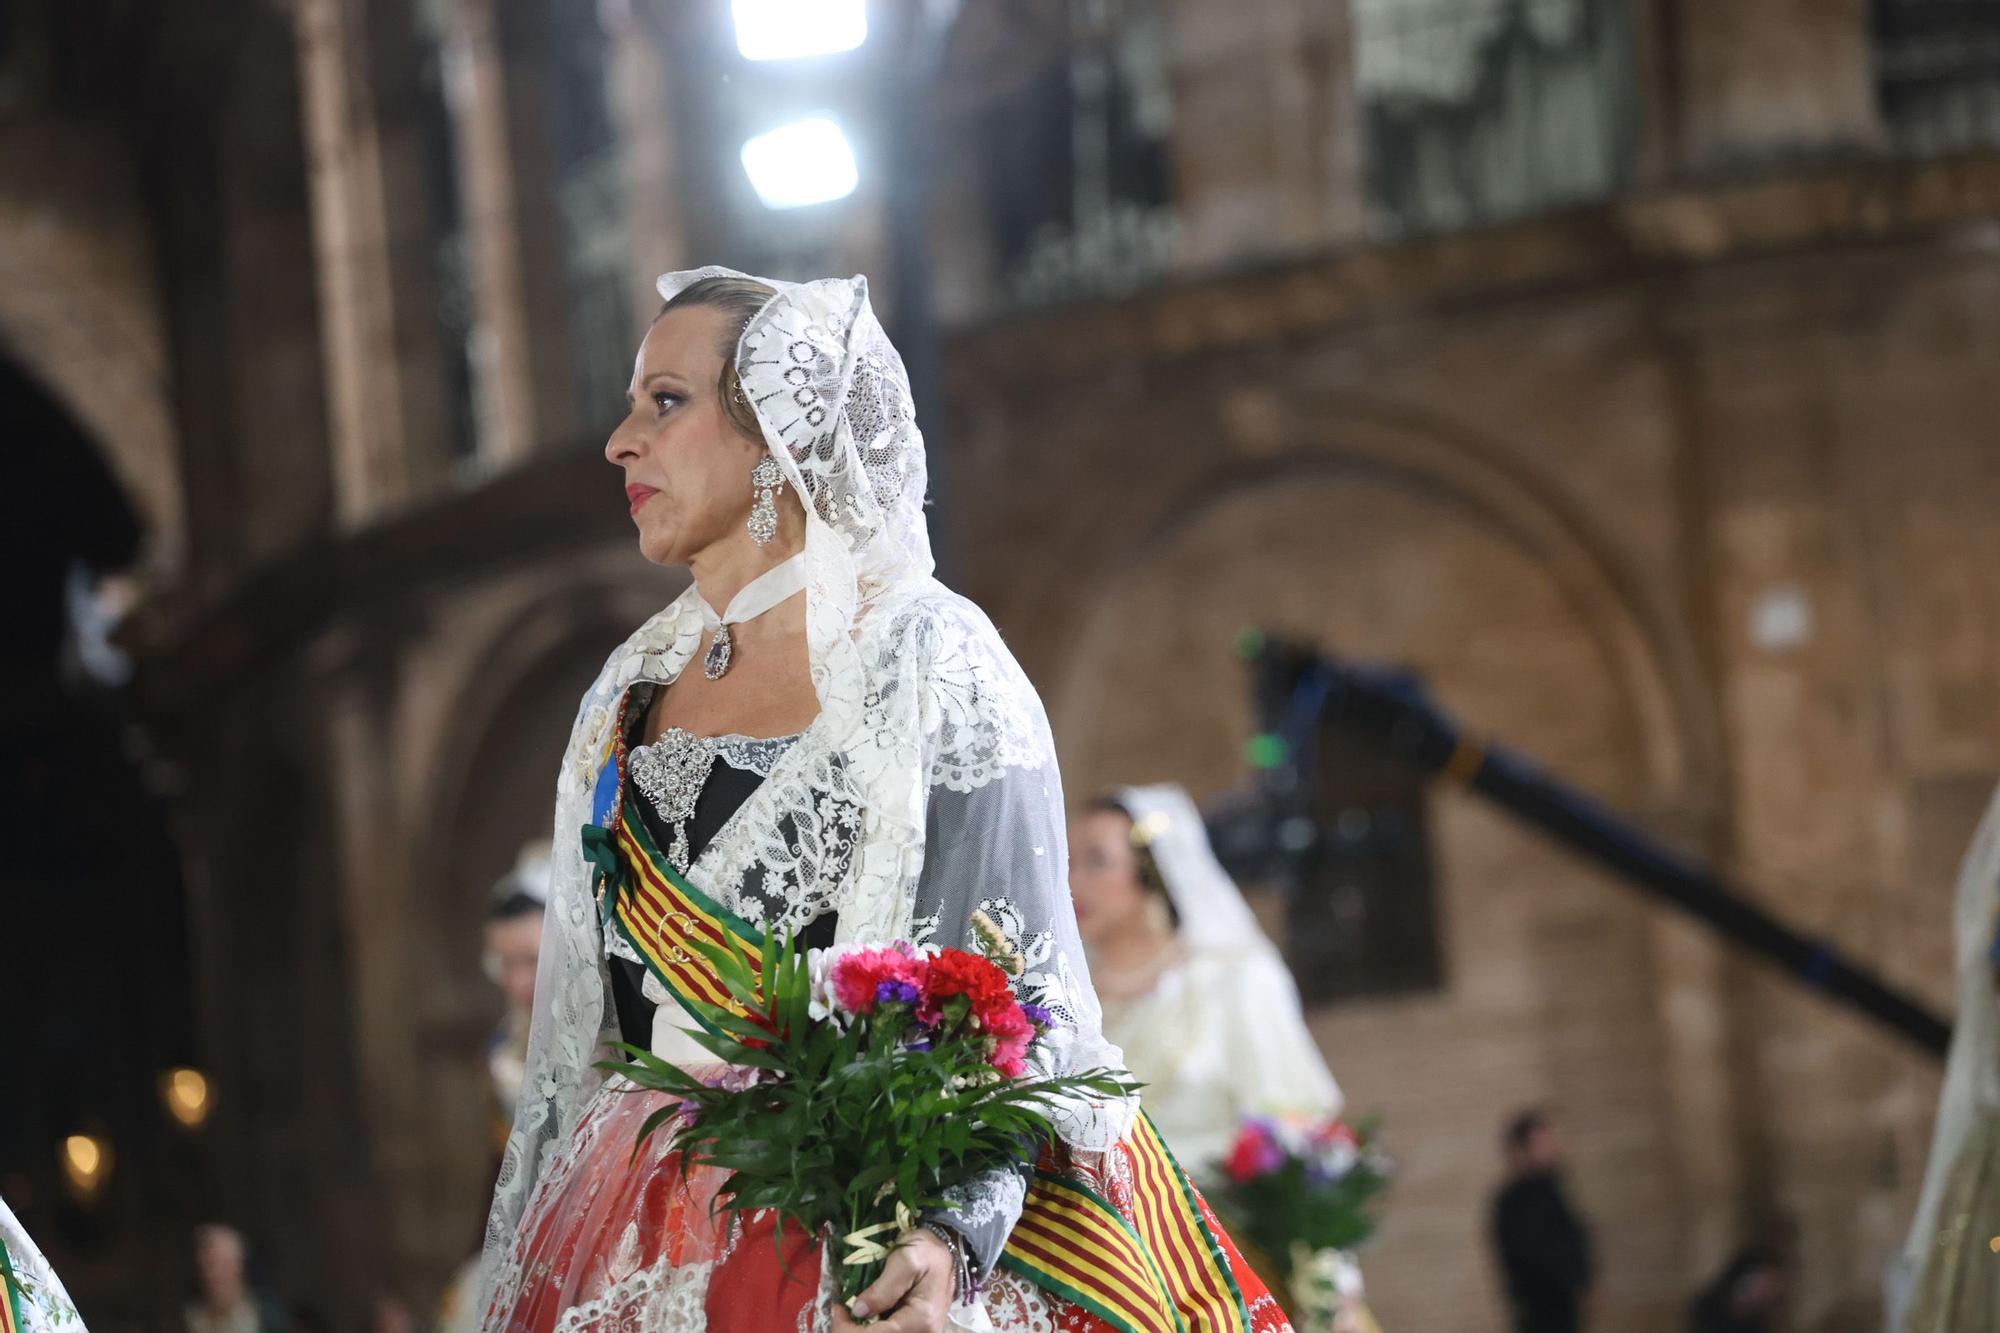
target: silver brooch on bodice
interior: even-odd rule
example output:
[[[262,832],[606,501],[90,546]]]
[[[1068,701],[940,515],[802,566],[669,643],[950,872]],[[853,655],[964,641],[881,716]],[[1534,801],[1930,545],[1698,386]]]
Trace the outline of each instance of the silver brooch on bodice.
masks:
[[[627,774],[674,832],[666,855],[675,869],[685,874],[691,861],[687,827],[716,762],[719,745],[715,739],[700,737],[679,728],[668,728],[654,744],[633,748],[627,759]]]
[[[627,758],[626,774],[673,832],[666,856],[677,871],[686,874],[692,859],[687,829],[719,758],[737,770],[767,778],[778,761],[799,737],[754,738],[737,735],[702,737],[675,726],[665,730],[654,743],[633,748]]]

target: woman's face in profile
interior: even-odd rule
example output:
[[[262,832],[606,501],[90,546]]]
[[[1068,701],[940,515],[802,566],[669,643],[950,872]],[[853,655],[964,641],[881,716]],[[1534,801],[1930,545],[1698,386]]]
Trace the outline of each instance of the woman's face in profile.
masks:
[[[1096,810],[1084,816],[1073,825],[1070,836],[1070,885],[1080,933],[1087,944],[1094,945],[1144,927],[1148,891],[1138,877],[1137,860],[1131,841],[1132,825],[1128,817],[1116,811]]]
[[[728,313],[714,308],[688,307],[667,312],[653,323],[640,347],[628,395],[628,413],[607,442],[606,457],[624,472],[627,499],[644,556],[661,565],[685,564],[718,542],[744,532],[753,497],[750,474],[763,448],[734,427],[726,414],[719,386],[725,347],[732,340]]]

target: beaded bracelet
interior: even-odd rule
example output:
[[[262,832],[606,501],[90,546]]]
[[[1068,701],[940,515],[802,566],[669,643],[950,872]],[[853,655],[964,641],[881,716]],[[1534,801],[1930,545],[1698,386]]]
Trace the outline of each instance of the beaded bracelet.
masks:
[[[964,1237],[953,1228],[935,1221],[924,1221],[919,1227],[937,1237],[953,1255],[955,1288],[953,1294],[954,1303],[960,1302],[975,1294],[977,1289],[973,1277],[968,1245]]]

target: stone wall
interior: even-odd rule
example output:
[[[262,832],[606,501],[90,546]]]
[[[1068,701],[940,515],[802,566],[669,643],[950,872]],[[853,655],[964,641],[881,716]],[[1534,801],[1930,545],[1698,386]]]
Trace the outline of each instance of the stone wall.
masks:
[[[1615,221],[1655,249],[1644,261],[1528,228],[1320,264],[962,336],[953,348],[953,430],[969,592],[988,607],[1051,703],[1072,801],[1113,782],[1175,778],[1212,793],[1239,775],[1249,698],[1230,640],[1247,623],[1304,634],[1340,655],[1414,666],[1456,714],[1733,873],[1760,901],[1947,1009],[1950,871],[1999,768],[1992,621],[2000,602],[1991,439],[2000,254],[1955,242],[1949,218],[1882,238],[1809,204],[1825,183],[1806,179],[1783,202],[1688,194]],[[1604,1244],[1603,1326],[1667,1330],[1698,1281],[1756,1227],[1799,1229],[1798,1328],[1866,1329],[1920,1178],[1938,1072],[1934,1062],[1643,903],[1632,891],[1460,794],[1439,792],[1434,808],[1447,982],[1436,995],[1333,1006],[1312,1020],[1356,1107],[1383,1111],[1405,1171],[1369,1275],[1385,1327],[1499,1329],[1495,1288],[1438,1274],[1486,1272],[1483,1208],[1500,1170],[1495,1135],[1509,1110],[1545,1099],[1568,1121],[1578,1193]],[[1878,184],[1899,199],[1991,185],[1941,174]],[[1815,236],[1811,252],[1770,254],[1773,226]],[[1700,254],[1664,237],[1701,235]]]

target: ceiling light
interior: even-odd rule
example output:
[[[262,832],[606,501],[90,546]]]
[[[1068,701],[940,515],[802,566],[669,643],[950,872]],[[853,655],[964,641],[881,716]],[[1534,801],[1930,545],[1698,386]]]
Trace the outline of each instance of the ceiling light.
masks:
[[[774,129],[745,141],[741,151],[742,163],[761,201],[770,209],[788,209],[835,201],[852,193],[858,185],[858,172],[851,146],[839,126],[828,117],[818,116]]]
[[[731,0],[738,49],[745,58],[754,61],[796,59],[844,52],[860,46],[867,37],[866,0]]]

